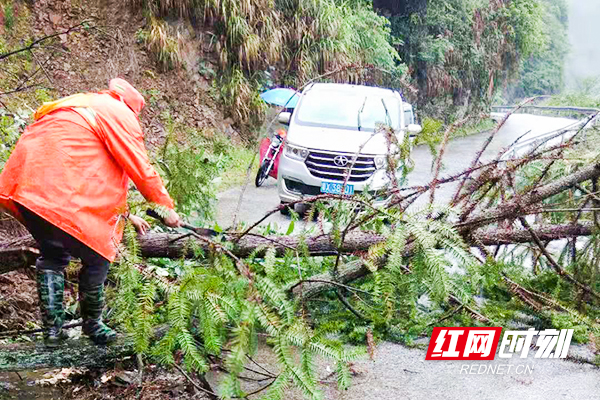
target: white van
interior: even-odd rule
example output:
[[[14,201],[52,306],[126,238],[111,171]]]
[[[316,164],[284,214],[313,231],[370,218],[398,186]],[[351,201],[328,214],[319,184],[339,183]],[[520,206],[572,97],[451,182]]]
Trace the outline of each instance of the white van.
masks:
[[[278,190],[281,203],[287,203],[323,193],[340,193],[349,167],[355,154],[363,147],[351,171],[345,190],[346,194],[358,193],[364,190],[377,191],[386,188],[390,183],[386,171],[386,155],[389,148],[384,133],[373,134],[380,124],[390,125],[399,135],[416,134],[422,129],[419,125],[415,125],[412,106],[404,102],[399,92],[387,89],[357,85],[326,83],[317,83],[309,86],[303,91],[300,100],[293,113],[280,113],[279,122],[289,125],[284,151],[278,166]],[[385,205],[385,198],[379,202]],[[282,212],[287,213],[289,209],[285,208]]]

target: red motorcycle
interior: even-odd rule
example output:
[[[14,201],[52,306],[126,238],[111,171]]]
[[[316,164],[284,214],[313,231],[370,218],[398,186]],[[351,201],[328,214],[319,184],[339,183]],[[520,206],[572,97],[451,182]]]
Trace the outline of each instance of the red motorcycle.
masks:
[[[269,176],[277,179],[278,164],[282,149],[284,145],[284,140],[287,132],[281,128],[273,137],[273,139],[265,138],[261,141],[260,150],[260,154],[261,164],[256,176],[255,181],[256,187],[260,187]]]

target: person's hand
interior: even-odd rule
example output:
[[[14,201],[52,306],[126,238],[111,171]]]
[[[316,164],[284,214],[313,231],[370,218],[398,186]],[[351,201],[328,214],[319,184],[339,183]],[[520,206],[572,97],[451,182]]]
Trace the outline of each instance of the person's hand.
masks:
[[[136,230],[140,235],[145,235],[148,231],[150,228],[150,224],[140,217],[134,215],[130,215],[129,218],[130,221]]]
[[[164,219],[165,226],[166,225],[170,227],[175,228],[176,228],[181,226],[183,222],[180,217],[175,210],[171,209],[168,216]]]

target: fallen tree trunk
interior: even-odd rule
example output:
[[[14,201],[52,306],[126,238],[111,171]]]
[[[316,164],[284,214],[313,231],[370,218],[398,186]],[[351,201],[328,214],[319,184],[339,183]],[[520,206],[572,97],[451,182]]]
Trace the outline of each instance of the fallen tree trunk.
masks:
[[[210,250],[210,244],[192,236],[161,233],[150,233],[138,238],[142,257],[150,258],[162,257],[167,258],[195,257],[195,249]],[[33,264],[38,253],[36,241],[29,235],[8,242],[0,243],[0,273],[4,273]],[[248,235],[240,240],[232,250],[233,254],[242,258],[261,248],[273,247],[279,256],[283,255],[287,249],[299,249],[303,239],[297,236],[266,236]],[[524,243],[533,241],[530,234],[526,229],[478,229],[465,238],[468,243],[480,243],[484,245],[499,245],[515,243]],[[548,241],[579,236],[588,236],[592,234],[593,228],[593,223],[582,223],[578,224],[552,225],[540,225],[532,227],[540,239],[544,241]],[[367,251],[372,246],[386,240],[385,236],[363,231],[353,231],[347,234],[343,246],[338,250],[347,254]],[[304,239],[309,254],[313,256],[335,255],[338,251],[332,238],[328,235],[320,235]],[[264,250],[257,255],[264,254]]]
[[[142,256],[146,258],[171,258],[175,259],[183,257],[195,258],[197,248],[207,251],[211,250],[211,244],[194,237],[184,234],[150,233],[138,237],[138,242]],[[35,260],[37,244],[29,234],[25,236],[0,244],[0,273],[5,273],[31,264]],[[262,256],[268,247],[275,248],[277,255],[281,256],[289,249],[298,249],[302,239],[297,236],[268,236],[248,235],[240,240],[232,250],[233,255],[241,258],[246,257],[258,249],[265,248],[257,254]],[[349,253],[368,250],[371,246],[385,240],[384,236],[362,231],[354,231],[348,235],[340,251],[344,253]],[[320,256],[337,254],[338,250],[333,243],[329,234],[306,238],[304,241],[310,255]]]
[[[124,336],[119,336],[116,342],[109,346],[97,346],[87,339],[67,340],[61,346],[54,348],[48,348],[40,341],[26,343],[3,345],[0,350],[0,371],[15,371],[46,368],[89,367],[102,367],[113,365],[115,361],[125,356],[133,354],[133,342]]]
[[[340,267],[336,282],[329,272],[308,278],[307,281],[293,286],[292,294],[296,297],[310,298],[324,291],[336,287],[335,283],[340,283],[345,284],[370,274],[370,270],[362,262],[350,263]],[[527,229],[479,229],[472,234],[471,239],[485,245],[503,245],[525,243],[533,241],[531,234]],[[582,223],[584,224],[552,225],[539,225],[534,228],[535,232],[542,241],[550,241],[581,236],[588,236],[592,235],[594,227],[593,223]]]
[[[97,368],[115,365],[115,361],[120,360],[124,357],[134,354],[133,338],[126,335],[119,334],[115,342],[107,346],[96,345],[90,340],[83,336],[78,339],[68,339],[57,347],[48,348],[41,341],[4,345],[0,347],[0,371],[15,371],[46,368],[91,367]],[[168,328],[165,324],[155,328],[153,336],[156,341],[166,334]]]

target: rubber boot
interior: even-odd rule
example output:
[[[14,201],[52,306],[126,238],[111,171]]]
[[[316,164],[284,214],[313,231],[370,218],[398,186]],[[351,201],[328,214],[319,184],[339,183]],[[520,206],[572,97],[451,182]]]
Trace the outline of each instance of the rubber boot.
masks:
[[[94,343],[102,345],[110,343],[116,339],[116,332],[102,322],[102,313],[104,306],[104,285],[102,284],[97,286],[85,289],[80,289],[80,305],[81,315],[83,319],[83,333],[89,337]]]
[[[52,347],[58,346],[62,340],[67,338],[67,335],[63,332],[62,328],[65,319],[65,315],[63,306],[64,292],[64,277],[63,273],[50,270],[38,270],[36,274],[39,302],[43,325],[46,330],[44,334],[44,340],[47,346]]]

